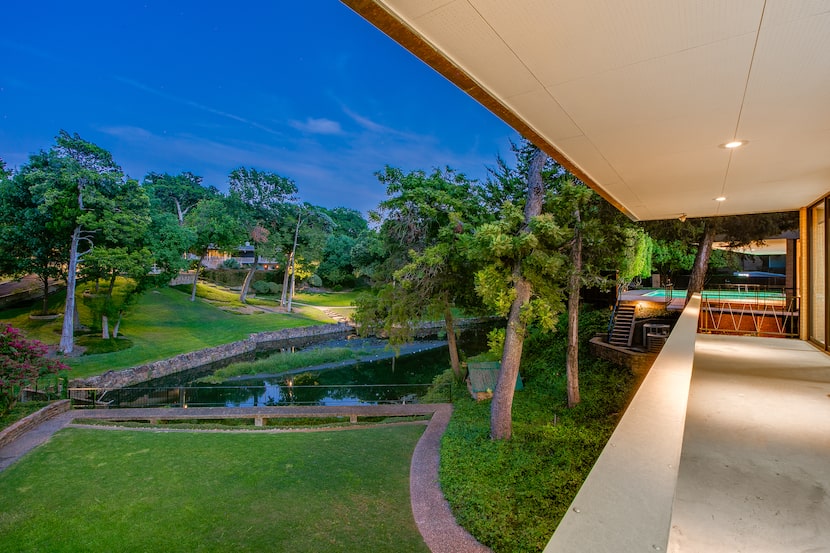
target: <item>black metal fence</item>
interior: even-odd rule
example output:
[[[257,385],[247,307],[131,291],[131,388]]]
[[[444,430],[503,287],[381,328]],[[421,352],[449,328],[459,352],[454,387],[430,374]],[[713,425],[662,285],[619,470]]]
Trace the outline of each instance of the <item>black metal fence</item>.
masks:
[[[377,385],[293,385],[227,386],[134,387],[115,389],[89,388],[69,388],[69,397],[74,408],[137,408],[160,407],[251,407],[262,406],[392,404],[431,402],[452,402],[453,384],[439,386],[432,384],[411,384],[395,385],[383,384]]]

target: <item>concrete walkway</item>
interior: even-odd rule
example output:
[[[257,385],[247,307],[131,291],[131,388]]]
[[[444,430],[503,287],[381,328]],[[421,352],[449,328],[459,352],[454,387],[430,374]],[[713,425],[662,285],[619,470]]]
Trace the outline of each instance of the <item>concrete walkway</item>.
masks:
[[[719,553],[830,552],[830,357],[799,340],[724,336],[700,334],[697,338],[696,349],[668,552]]]
[[[430,550],[434,553],[487,553],[491,550],[480,544],[465,530],[457,524],[439,486],[438,473],[440,458],[440,441],[449,421],[452,411],[452,404],[409,404],[405,405],[360,406],[350,410],[363,416],[396,414],[405,415],[433,413],[428,426],[415,448],[410,469],[410,489],[412,510],[418,528]],[[164,419],[203,418],[210,412],[215,416],[232,415],[250,411],[249,415],[266,413],[271,416],[329,416],[336,411],[350,411],[348,407],[309,407],[211,408],[187,409],[71,410],[60,414],[46,421],[0,449],[0,471],[4,470],[27,453],[48,440],[57,431],[73,423],[75,418],[143,418],[152,419],[164,414]],[[356,425],[354,429],[365,428]]]

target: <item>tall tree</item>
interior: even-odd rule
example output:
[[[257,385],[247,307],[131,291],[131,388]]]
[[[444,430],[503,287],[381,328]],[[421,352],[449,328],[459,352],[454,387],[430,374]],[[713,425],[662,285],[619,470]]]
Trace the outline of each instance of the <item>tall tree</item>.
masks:
[[[265,251],[274,255],[278,245],[284,244],[289,233],[288,226],[295,221],[286,216],[291,211],[288,204],[294,201],[298,190],[293,180],[273,173],[240,167],[232,171],[229,176],[229,190],[231,198],[244,207],[245,215],[242,219],[250,237],[254,242],[254,261],[244,282],[240,295],[240,301],[245,302],[249,288],[258,265],[261,254]]]
[[[154,204],[154,208],[175,214],[180,225],[184,225],[184,220],[188,212],[197,205],[200,200],[216,196],[220,193],[213,187],[204,187],[202,183],[203,178],[190,172],[183,172],[175,176],[167,173],[162,174],[151,172],[144,177],[143,185]]]
[[[48,221],[45,228],[63,238],[68,246],[68,255],[65,259],[66,271],[67,295],[59,351],[66,354],[74,350],[75,294],[79,262],[83,256],[92,251],[94,239],[103,236],[117,225],[112,222],[121,218],[118,211],[124,208],[113,201],[125,185],[124,175],[107,150],[61,130],[50,152],[33,156],[28,167],[22,171],[30,181],[30,192],[39,202],[39,208]]]
[[[387,197],[373,214],[375,220],[382,221],[380,233],[385,242],[387,255],[385,266],[387,280],[382,283],[376,297],[361,299],[356,319],[367,328],[381,326],[393,345],[413,340],[417,324],[430,314],[443,318],[449,347],[450,364],[457,379],[463,378],[457,344],[453,309],[457,307],[470,309],[481,304],[474,292],[474,266],[467,257],[468,244],[461,237],[470,233],[482,216],[475,182],[451,169],[435,170],[428,174],[422,171],[404,172],[399,169],[388,167],[377,175],[381,183],[386,185]]]
[[[152,254],[148,246],[150,239],[148,232],[151,224],[150,203],[145,191],[135,179],[128,179],[114,187],[109,194],[98,198],[98,204],[109,215],[98,222],[98,231],[95,237],[95,247],[85,258],[85,266],[97,268],[96,280],[100,275],[108,280],[108,285],[103,295],[105,299],[101,313],[102,338],[109,339],[109,319],[114,316],[118,316],[117,328],[126,306],[132,299],[131,295],[142,290],[151,268]],[[133,282],[122,302],[116,301],[112,295],[118,275],[128,276]]]
[[[192,233],[191,250],[198,258],[191,290],[191,301],[195,301],[199,269],[209,249],[215,248],[221,251],[229,251],[238,246],[245,238],[244,230],[236,216],[230,200],[220,195],[216,197],[201,200],[185,217],[185,225]]]
[[[548,172],[549,190],[546,209],[552,213],[561,227],[570,230],[570,238],[564,246],[563,252],[569,259],[567,270],[568,277],[567,294],[568,326],[566,365],[568,406],[572,407],[581,402],[579,383],[579,326],[580,298],[583,287],[610,288],[614,283],[614,273],[618,274],[621,281],[627,282],[648,272],[650,256],[647,237],[639,228],[589,188],[568,174],[559,165],[554,165],[554,171]]]
[[[306,256],[298,255],[298,247],[306,249],[309,257],[321,257],[325,241],[325,235],[333,228],[334,224],[326,210],[305,202],[297,202],[293,206],[295,221],[293,238],[290,249],[285,251],[287,259],[281,297],[281,306],[285,307],[288,312],[292,312],[292,305],[295,292],[295,283],[298,272],[298,261],[303,261]],[[310,276],[313,271],[307,271],[305,276]],[[319,261],[313,264],[318,265]]]
[[[45,314],[48,310],[51,283],[62,277],[68,253],[71,228],[59,228],[59,223],[40,207],[43,203],[42,187],[34,188],[40,181],[48,176],[49,154],[42,152],[30,157],[29,163],[13,177],[0,180],[0,273],[17,277],[29,274],[38,275],[42,290],[41,312]]]
[[[501,365],[491,407],[491,438],[495,440],[509,439],[512,434],[512,405],[526,331],[529,324],[535,323],[550,331],[554,328],[557,314],[563,311],[567,258],[563,251],[572,229],[561,227],[552,214],[545,211],[548,188],[545,174],[554,168],[545,153],[528,143],[515,149],[517,154],[517,169],[512,169],[506,166],[494,173],[497,182],[491,182],[489,188],[497,190],[501,186],[506,200],[500,209],[498,221],[481,226],[477,234],[474,255],[487,262],[475,277],[477,290],[487,304],[498,312],[507,316]],[[523,180],[524,198],[517,194]]]

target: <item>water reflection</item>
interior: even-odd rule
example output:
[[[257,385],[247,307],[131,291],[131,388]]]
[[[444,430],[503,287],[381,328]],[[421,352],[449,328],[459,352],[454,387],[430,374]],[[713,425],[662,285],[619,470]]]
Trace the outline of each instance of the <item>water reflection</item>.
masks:
[[[286,375],[244,378],[237,377],[217,385],[195,384],[193,380],[205,375],[204,370],[181,374],[177,380],[167,376],[164,381],[150,382],[139,386],[108,392],[107,402],[113,407],[176,406],[214,406],[237,407],[295,405],[330,405],[363,403],[412,402],[424,394],[434,378],[449,367],[448,349],[445,344],[425,351],[367,362],[358,362],[348,366],[321,370],[305,369]],[[459,343],[461,349],[468,357],[486,350],[486,330],[470,330],[463,334]],[[329,347],[340,345],[332,343]]]

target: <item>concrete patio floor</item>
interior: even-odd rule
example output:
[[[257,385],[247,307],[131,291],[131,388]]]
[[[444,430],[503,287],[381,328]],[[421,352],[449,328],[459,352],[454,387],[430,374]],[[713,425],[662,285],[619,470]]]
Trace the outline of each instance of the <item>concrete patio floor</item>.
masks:
[[[673,552],[754,552],[830,552],[830,357],[802,341],[700,334],[697,339],[668,551]]]

